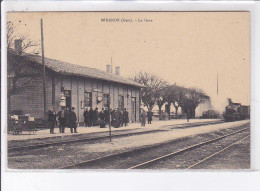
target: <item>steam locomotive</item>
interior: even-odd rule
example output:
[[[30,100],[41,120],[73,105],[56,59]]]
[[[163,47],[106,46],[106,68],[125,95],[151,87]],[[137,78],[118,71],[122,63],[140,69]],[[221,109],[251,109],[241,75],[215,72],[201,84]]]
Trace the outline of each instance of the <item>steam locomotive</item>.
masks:
[[[230,98],[229,101],[229,105],[226,106],[222,116],[225,120],[226,121],[234,121],[248,119],[250,118],[250,106],[241,105],[241,103],[233,103]]]

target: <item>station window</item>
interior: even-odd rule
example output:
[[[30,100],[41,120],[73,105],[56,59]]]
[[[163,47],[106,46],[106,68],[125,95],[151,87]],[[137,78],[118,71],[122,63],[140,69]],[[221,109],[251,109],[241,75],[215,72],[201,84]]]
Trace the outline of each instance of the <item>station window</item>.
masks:
[[[119,96],[118,103],[118,108],[122,110],[124,109],[124,96]]]
[[[90,92],[85,92],[85,107],[92,107],[92,93]]]
[[[109,104],[109,95],[105,94],[103,96],[103,108],[108,108]]]

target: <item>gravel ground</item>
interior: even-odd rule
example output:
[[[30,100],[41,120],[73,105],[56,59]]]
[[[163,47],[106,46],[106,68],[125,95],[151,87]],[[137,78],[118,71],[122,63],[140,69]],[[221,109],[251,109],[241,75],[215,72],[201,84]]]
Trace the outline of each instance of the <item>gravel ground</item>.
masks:
[[[37,144],[50,143],[60,141],[66,141],[74,139],[76,139],[91,138],[109,136],[109,132],[95,132],[95,133],[77,134],[66,134],[62,136],[57,136],[42,138],[36,139],[18,140],[14,140],[8,141],[8,147],[17,147],[22,145],[24,146],[33,144]],[[142,132],[147,130],[145,129],[131,129],[133,130],[125,129],[120,129],[120,131],[112,131],[113,135],[116,135],[124,133],[124,134],[127,133]]]
[[[164,145],[158,145],[157,147],[153,147],[141,152],[133,152],[127,155],[114,157],[108,160],[103,160],[98,162],[85,164],[80,166],[80,168],[93,169],[127,169],[131,167],[150,160],[164,155],[170,153],[175,152],[186,147],[215,138],[221,136],[225,135],[238,130],[237,128],[235,129],[223,130],[216,132],[193,136],[180,139]],[[178,165],[173,168],[178,168],[182,165],[180,162],[185,163],[190,159],[182,157]],[[221,143],[222,145],[228,143],[227,137]],[[171,169],[173,165],[165,167],[161,169]],[[159,165],[164,164],[164,162],[156,164]],[[154,165],[148,168],[154,169]],[[236,138],[241,136],[241,135],[236,135]],[[234,138],[228,138],[231,140],[236,139]],[[214,144],[212,148],[216,149]],[[243,137],[243,135],[246,133],[241,133]],[[155,170],[157,167],[155,164]],[[148,167],[144,167],[145,169]],[[245,127],[241,128],[242,129]]]
[[[77,128],[78,134],[71,134],[69,128],[65,128],[65,133],[60,135],[58,127],[57,129],[57,126],[54,130],[55,134],[50,134],[50,133],[49,129],[41,129],[36,132],[36,134],[30,134],[26,131],[21,134],[17,135],[7,134],[8,141],[21,141],[31,139],[41,139],[57,137],[73,136],[77,136],[81,134],[97,133],[101,133],[108,132],[108,126],[105,128],[101,128],[98,126],[87,127],[81,126]],[[220,119],[190,119],[190,122],[187,122],[186,119],[174,119],[176,120],[171,120],[153,121],[152,124],[148,124],[144,127],[142,127],[140,123],[129,123],[127,127],[119,128],[113,128],[112,126],[112,131],[130,130],[136,129],[159,128],[165,126],[171,125],[188,124],[200,122],[212,122],[223,121]]]
[[[14,140],[9,140],[8,143],[8,147],[18,147],[22,145],[24,146],[34,144],[40,144],[57,142],[61,142],[78,139],[88,139],[100,137],[106,137],[109,135],[108,128],[101,129],[99,128],[93,127],[95,128],[88,128],[83,127],[79,128],[84,132],[78,134],[74,134],[68,133],[62,134],[48,135],[50,134],[47,135],[51,137],[44,137],[42,136],[46,136],[43,134],[41,135],[42,137],[38,138],[23,139],[22,140],[18,139],[20,137],[24,135],[16,135],[18,140],[14,139],[13,135],[11,135]],[[196,120],[198,121],[193,121],[190,123],[185,123],[179,124],[183,121],[167,121],[166,125],[160,126],[158,127],[159,124],[153,124],[153,126],[139,127],[131,128],[127,127],[117,128],[119,129],[112,128],[112,136],[114,135],[118,135],[134,133],[141,133],[139,134],[146,133],[150,133],[173,129],[178,128],[186,128],[194,125],[203,124],[210,122],[217,123],[222,121],[220,120],[211,120],[213,121],[207,120],[200,121]],[[94,131],[97,130],[97,132],[87,132],[90,131]],[[96,144],[96,141],[92,142]],[[30,136],[34,136],[36,135],[32,135]],[[98,131],[103,131],[101,132]]]
[[[94,144],[76,143],[68,145],[51,146],[46,148],[36,149],[30,151],[22,152],[13,152],[9,154],[8,159],[8,164],[9,168],[24,169],[54,169],[92,159],[110,154],[117,153],[137,148],[141,146],[149,145],[159,143],[170,140],[184,138],[182,137],[186,137],[192,138],[188,140],[195,140],[199,141],[203,139],[209,139],[223,132],[213,132],[216,131],[221,130],[224,132],[228,132],[232,131],[232,127],[236,130],[240,129],[236,126],[242,125],[243,126],[249,122],[247,121],[239,121],[241,122],[236,122],[198,127],[187,129],[177,129],[167,132],[160,132],[151,134],[139,135],[113,139],[113,142],[98,143]],[[185,141],[183,142],[179,142],[179,147],[185,143],[190,141]],[[176,145],[178,145],[178,141],[176,141]],[[208,135],[201,135],[206,133]]]
[[[109,133],[92,133],[90,134],[81,134],[80,136],[76,136],[70,137],[69,136],[61,138],[59,137],[49,138],[46,140],[33,140],[23,141],[23,143],[11,143],[10,142],[9,147],[14,147],[27,146],[41,144],[46,144],[59,143],[55,145],[59,145],[62,143],[67,145],[78,143],[82,141],[83,142],[89,144],[103,143],[108,142],[109,138]],[[136,129],[134,130],[123,130],[115,132],[112,133],[112,137],[113,139],[117,138],[121,137],[120,138],[129,136],[146,134],[162,132],[171,130],[169,129],[162,129],[150,130],[152,129],[147,130],[141,129],[142,130]],[[73,141],[71,142],[68,141]]]

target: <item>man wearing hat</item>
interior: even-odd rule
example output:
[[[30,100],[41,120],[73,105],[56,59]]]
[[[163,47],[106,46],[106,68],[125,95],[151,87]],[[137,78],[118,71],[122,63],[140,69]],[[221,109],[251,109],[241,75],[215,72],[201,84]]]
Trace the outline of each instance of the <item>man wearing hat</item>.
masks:
[[[68,114],[69,118],[69,125],[71,132],[72,133],[73,133],[73,129],[74,129],[74,133],[78,133],[77,130],[77,117],[75,112],[74,111],[74,106],[73,108],[72,106],[71,111],[69,111],[69,116]]]

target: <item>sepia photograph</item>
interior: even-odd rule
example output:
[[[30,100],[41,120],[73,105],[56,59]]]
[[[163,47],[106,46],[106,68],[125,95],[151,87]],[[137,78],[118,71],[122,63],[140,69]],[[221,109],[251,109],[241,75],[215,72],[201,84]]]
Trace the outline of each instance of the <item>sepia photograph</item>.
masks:
[[[101,12],[13,12],[6,13],[7,63],[7,163],[8,169],[70,169],[179,170],[251,170],[250,159],[250,45],[250,11],[190,12]]]

